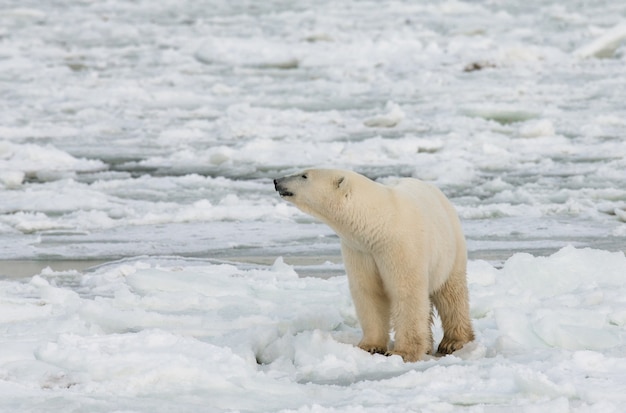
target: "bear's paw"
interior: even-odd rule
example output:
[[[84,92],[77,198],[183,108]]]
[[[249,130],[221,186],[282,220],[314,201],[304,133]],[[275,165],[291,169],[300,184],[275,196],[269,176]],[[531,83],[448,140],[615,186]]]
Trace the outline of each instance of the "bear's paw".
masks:
[[[387,355],[387,351],[386,347],[384,347],[377,345],[373,345],[361,343],[358,347],[363,350],[368,352],[371,354],[378,354]]]
[[[466,340],[454,338],[446,337],[444,337],[438,347],[437,354],[444,355],[451,354],[456,351],[461,349],[467,342],[471,341],[471,339]]]

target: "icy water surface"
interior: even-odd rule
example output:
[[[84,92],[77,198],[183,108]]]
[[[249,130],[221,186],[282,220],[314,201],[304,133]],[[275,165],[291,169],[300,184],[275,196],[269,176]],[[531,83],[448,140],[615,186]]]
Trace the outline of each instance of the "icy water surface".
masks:
[[[568,243],[619,250],[626,231],[626,103],[623,4],[616,2],[548,4],[537,2],[344,2],[61,2],[3,3],[0,24],[0,257],[4,259],[110,259],[146,254],[191,256],[336,254],[337,244],[330,231],[283,203],[274,193],[270,179],[310,165],[352,168],[377,180],[392,176],[413,176],[439,184],[458,207],[470,241],[470,250],[505,257],[518,250],[552,252]]]

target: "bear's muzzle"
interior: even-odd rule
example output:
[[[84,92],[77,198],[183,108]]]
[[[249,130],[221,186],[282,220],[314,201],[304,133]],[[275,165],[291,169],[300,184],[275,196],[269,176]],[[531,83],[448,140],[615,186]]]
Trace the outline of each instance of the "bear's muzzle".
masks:
[[[289,197],[294,195],[293,192],[289,191],[282,183],[286,178],[277,178],[279,179],[274,179],[274,183],[275,189],[279,194],[282,197]]]

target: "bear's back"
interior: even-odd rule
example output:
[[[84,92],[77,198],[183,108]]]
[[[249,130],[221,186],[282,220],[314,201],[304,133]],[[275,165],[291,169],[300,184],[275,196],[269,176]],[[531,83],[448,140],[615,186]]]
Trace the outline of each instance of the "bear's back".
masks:
[[[400,178],[389,186],[399,192],[406,195],[416,203],[423,206],[432,207],[449,204],[451,205],[449,201],[443,193],[435,186],[415,178]]]
[[[464,249],[465,244],[460,221],[456,210],[452,204],[441,190],[435,186],[415,178],[401,178],[390,186],[400,197],[406,199],[420,216],[422,225],[432,226],[432,231],[445,239],[454,239],[456,245]]]

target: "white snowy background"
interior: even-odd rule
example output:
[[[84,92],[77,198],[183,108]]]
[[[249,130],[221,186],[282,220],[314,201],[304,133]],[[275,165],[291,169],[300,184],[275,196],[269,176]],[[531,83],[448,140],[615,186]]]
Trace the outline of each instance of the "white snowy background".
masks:
[[[626,3],[619,1],[310,1],[177,1],[0,0],[0,411],[13,412],[257,412],[280,411],[319,412],[450,412],[622,412],[626,395]],[[355,348],[360,334],[333,232],[280,200],[270,179],[310,166],[345,167],[382,181],[394,176],[413,176],[438,184],[458,208],[467,235],[470,258],[468,276],[476,341],[452,356],[405,364],[397,357],[372,356]],[[22,276],[19,263],[51,263],[35,275]],[[76,269],[54,270],[56,262],[76,263]]]

